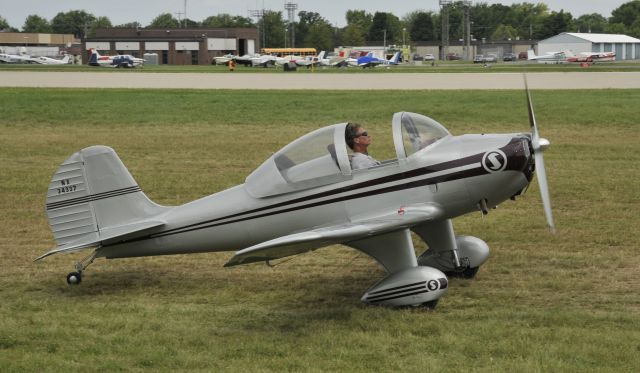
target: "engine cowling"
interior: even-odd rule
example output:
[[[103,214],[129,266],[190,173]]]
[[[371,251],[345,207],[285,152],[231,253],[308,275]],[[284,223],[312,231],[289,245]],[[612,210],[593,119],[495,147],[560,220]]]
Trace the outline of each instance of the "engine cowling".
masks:
[[[364,303],[395,307],[429,305],[434,305],[439,298],[447,292],[448,282],[446,275],[439,270],[431,267],[419,266],[400,271],[389,275],[383,279],[367,291],[361,299]]]

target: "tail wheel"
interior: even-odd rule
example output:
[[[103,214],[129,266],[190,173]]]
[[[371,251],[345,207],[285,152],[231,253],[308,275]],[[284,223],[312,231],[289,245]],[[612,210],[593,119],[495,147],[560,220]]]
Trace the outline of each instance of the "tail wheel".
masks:
[[[77,285],[81,283],[82,277],[80,272],[72,272],[67,275],[67,283],[70,285]]]

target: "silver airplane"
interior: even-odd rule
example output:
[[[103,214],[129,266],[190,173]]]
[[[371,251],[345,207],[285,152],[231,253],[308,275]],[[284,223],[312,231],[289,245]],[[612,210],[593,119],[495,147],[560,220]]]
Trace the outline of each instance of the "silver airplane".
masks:
[[[53,254],[92,249],[91,254],[76,264],[75,271],[67,275],[68,284],[80,284],[85,268],[97,258],[120,258],[238,250],[225,267],[257,262],[270,263],[274,260],[336,244],[342,244],[372,256],[389,274],[366,291],[362,298],[364,303],[396,307],[423,306],[433,308],[448,288],[448,275],[472,278],[489,256],[489,246],[479,238],[455,235],[451,218],[476,211],[486,212],[506,200],[521,195],[528,186],[536,171],[548,225],[553,231],[553,221],[542,153],[550,143],[539,136],[529,92],[527,88],[531,133],[466,135],[453,136],[441,124],[426,116],[407,112],[394,113],[391,129],[397,157],[370,169],[352,170],[349,151],[345,141],[346,122],[320,128],[292,142],[274,154],[245,179],[245,183],[180,206],[168,207],[158,205],[147,198],[114,151],[107,146],[94,146],[83,149],[69,157],[54,174],[48,189],[46,211],[57,246],[35,260],[39,260]],[[427,243],[428,250],[416,257],[411,236],[412,231]]]

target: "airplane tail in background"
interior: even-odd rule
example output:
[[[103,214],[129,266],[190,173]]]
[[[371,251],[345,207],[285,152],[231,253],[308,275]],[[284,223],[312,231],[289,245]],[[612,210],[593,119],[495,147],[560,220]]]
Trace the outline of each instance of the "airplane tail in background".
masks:
[[[89,59],[88,65],[93,66],[99,66],[98,60],[99,54],[94,48],[90,49],[91,55]]]
[[[400,59],[400,52],[396,52],[392,57],[390,60],[391,64],[398,64]]]
[[[317,60],[319,61],[323,59],[324,59],[326,53],[325,51],[321,51],[317,56]]]
[[[70,61],[70,56],[67,54],[66,54],[61,61],[64,63],[69,63]]]
[[[528,49],[527,52],[527,59],[529,60],[536,59],[537,55],[536,57],[535,53],[533,49]]]
[[[105,146],[92,146],[75,153],[64,162],[53,176],[49,185],[46,202],[46,211],[50,226],[58,247],[37,259],[59,252],[68,252],[96,246],[104,242],[114,242],[133,237],[165,224],[156,217],[169,208],[156,204],[148,199],[121,161],[113,149]]]

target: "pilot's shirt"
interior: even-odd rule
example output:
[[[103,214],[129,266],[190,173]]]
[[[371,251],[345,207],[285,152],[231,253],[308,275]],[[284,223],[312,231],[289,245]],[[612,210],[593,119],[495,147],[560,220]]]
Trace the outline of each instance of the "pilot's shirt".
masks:
[[[362,169],[372,167],[381,164],[369,155],[357,152],[354,152],[351,159],[351,165],[353,170]]]

